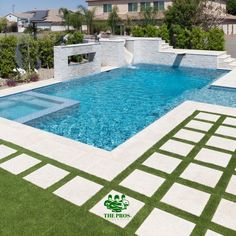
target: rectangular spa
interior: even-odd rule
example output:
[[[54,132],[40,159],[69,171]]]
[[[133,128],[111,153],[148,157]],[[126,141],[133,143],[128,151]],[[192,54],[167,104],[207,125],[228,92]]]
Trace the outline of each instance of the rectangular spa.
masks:
[[[121,68],[106,72],[45,87],[40,88],[32,91],[9,96],[0,99],[0,116],[10,119],[50,132],[97,147],[110,151],[140,131],[178,105],[187,100],[191,100],[229,106],[236,106],[236,97],[233,91],[216,90],[209,87],[212,82],[227,73],[229,71],[192,68],[177,68],[169,66],[139,64],[134,66]]]

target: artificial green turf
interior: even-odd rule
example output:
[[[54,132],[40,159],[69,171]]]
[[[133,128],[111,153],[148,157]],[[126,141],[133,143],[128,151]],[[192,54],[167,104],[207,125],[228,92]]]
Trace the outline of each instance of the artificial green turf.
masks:
[[[227,116],[221,115],[220,119],[216,122],[208,132],[198,131],[206,134],[204,138],[199,142],[187,157],[182,157],[173,153],[166,152],[158,149],[167,141],[172,138],[182,142],[193,144],[194,143],[172,137],[200,112],[199,111],[196,111],[168,134],[155,145],[121,173],[111,182],[99,178],[65,165],[43,156],[3,140],[0,140],[1,143],[18,150],[18,152],[0,161],[3,162],[22,153],[26,153],[39,159],[43,162],[19,175],[15,176],[5,171],[0,169],[0,220],[1,224],[0,231],[0,235],[23,235],[53,235],[57,236],[84,235],[133,235],[141,224],[154,208],[158,208],[193,222],[196,226],[191,235],[198,236],[204,235],[208,228],[224,235],[236,235],[236,232],[211,222],[211,220],[222,197],[229,200],[236,202],[236,196],[225,192],[225,189],[232,175],[236,173],[236,153],[216,148],[208,147],[209,148],[231,154],[232,156],[231,160],[227,167],[225,168],[195,160],[194,158],[201,148],[206,146],[207,141],[222,123]],[[116,190],[145,203],[145,205],[137,214],[127,226],[123,229],[89,212],[89,210],[101,200],[101,199],[112,190]],[[161,199],[175,182],[198,189],[205,192],[212,194],[210,199],[200,217],[194,215],[161,202]],[[81,207],[72,204],[54,195],[52,192],[77,175],[81,176],[104,186],[96,195],[89,200]],[[151,198],[121,186],[118,184],[136,169],[139,169],[152,174],[165,178],[166,180]],[[68,176],[51,187],[45,190],[33,185],[21,178],[47,163],[52,164],[70,172]],[[219,170],[224,172],[217,186],[213,188],[180,178],[180,176],[190,163],[194,163]],[[142,165],[145,160],[156,151],[182,160],[179,166],[170,174]]]

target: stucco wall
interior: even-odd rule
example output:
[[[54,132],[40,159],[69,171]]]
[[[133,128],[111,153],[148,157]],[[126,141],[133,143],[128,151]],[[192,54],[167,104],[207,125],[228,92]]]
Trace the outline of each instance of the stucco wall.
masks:
[[[60,81],[71,79],[76,77],[80,77],[95,73],[99,73],[101,70],[101,45],[97,43],[89,43],[87,44],[82,44],[63,46],[58,46],[54,47],[54,77],[58,80],[62,80]],[[68,56],[76,55],[81,54],[86,54],[88,53],[95,53],[94,60],[91,62],[80,64],[68,65]]]

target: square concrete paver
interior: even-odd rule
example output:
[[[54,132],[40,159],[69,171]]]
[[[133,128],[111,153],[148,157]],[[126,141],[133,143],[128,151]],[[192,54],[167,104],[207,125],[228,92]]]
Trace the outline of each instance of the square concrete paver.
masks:
[[[193,145],[173,140],[168,140],[164,145],[159,148],[162,150],[163,150],[180,155],[182,156],[186,156],[191,152],[194,147]]]
[[[86,201],[96,194],[103,186],[93,182],[81,177],[77,176],[55,191],[54,192],[56,195],[74,204],[79,206],[83,205]]]
[[[206,234],[204,235],[207,236],[223,236],[223,235],[210,230],[207,230]]]
[[[207,131],[206,132],[210,130],[210,129],[213,125],[214,124],[209,123],[196,120],[192,120],[184,127],[196,129],[203,131]]]
[[[190,141],[197,143],[202,140],[202,138],[206,135],[204,134],[199,132],[187,130],[188,129],[182,129],[173,136],[176,138],[178,138]]]
[[[141,225],[136,232],[137,235],[144,236],[152,236],[156,235],[165,236],[172,236],[176,235],[181,236],[189,236],[195,226],[195,224],[191,222],[169,213],[155,208],[151,213]]]
[[[151,174],[145,172],[140,170],[136,170],[133,172],[120,183],[120,185],[128,188],[132,190],[140,193],[150,197],[153,195],[162,184],[162,183],[166,180],[158,176]]]
[[[123,228],[129,223],[138,212],[144,205],[144,203],[128,196],[125,196],[125,200],[122,202],[118,203],[114,203],[114,198],[117,194],[119,198],[118,202],[123,194],[113,190],[108,194],[91,209],[90,208],[90,212],[91,212]],[[121,208],[121,212],[115,212],[116,209],[116,211],[120,208]],[[107,199],[109,199],[109,194],[111,197],[111,201]],[[117,206],[119,207],[114,207]]]
[[[219,204],[214,216],[213,217],[212,221],[218,224],[231,229],[236,230],[236,202],[229,201],[225,199],[221,199],[220,204]]]
[[[214,188],[217,184],[223,173],[224,172],[220,171],[210,168],[196,164],[192,163],[188,165],[188,166],[181,175],[180,177],[186,179],[208,186],[212,187]]]
[[[208,113],[200,112],[195,118],[208,121],[216,122],[220,117],[220,115],[210,114]]]
[[[227,117],[223,122],[223,124],[234,126],[236,126],[236,118]]]
[[[230,193],[234,195],[236,195],[236,175],[233,175],[230,180],[226,189],[226,192]]]
[[[207,143],[208,147],[209,146],[220,148],[223,149],[230,151],[235,151],[236,149],[236,141],[234,140],[229,139],[225,138],[218,137],[216,136],[212,136]]]
[[[0,167],[6,170],[11,173],[16,175],[21,173],[32,167],[41,162],[41,161],[37,159],[32,157],[25,154],[22,154],[5,162],[1,164],[0,163]]]
[[[69,174],[69,172],[54,166],[50,164],[48,164],[40,168],[35,171],[24,177],[24,179],[44,189],[45,189],[49,187],[62,179]]]
[[[236,126],[235,128],[231,127],[224,126],[220,126],[216,131],[216,134],[220,134],[222,135],[231,137],[236,138]]]
[[[173,184],[173,185],[162,199],[161,201],[190,213],[200,216],[210,197],[210,194],[204,192],[190,187],[188,187],[177,183]]]
[[[16,153],[16,150],[2,144],[0,146],[0,160],[14,153]]]
[[[204,162],[214,164],[219,166],[226,167],[228,164],[231,158],[231,155],[226,153],[220,152],[206,148],[202,148],[199,153],[196,155],[195,159]]]
[[[176,158],[165,155],[158,153],[153,153],[143,164],[143,165],[159,170],[170,174],[171,173],[172,173],[181,162],[182,161]]]

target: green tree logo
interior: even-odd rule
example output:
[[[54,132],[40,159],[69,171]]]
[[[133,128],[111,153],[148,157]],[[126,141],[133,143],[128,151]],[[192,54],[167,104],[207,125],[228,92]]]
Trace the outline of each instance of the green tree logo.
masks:
[[[110,194],[109,196],[108,194],[108,198],[104,203],[104,205],[105,207],[113,212],[121,212],[126,209],[129,205],[129,201],[127,200],[125,194],[121,195],[121,198],[119,195],[115,195],[114,197]]]

